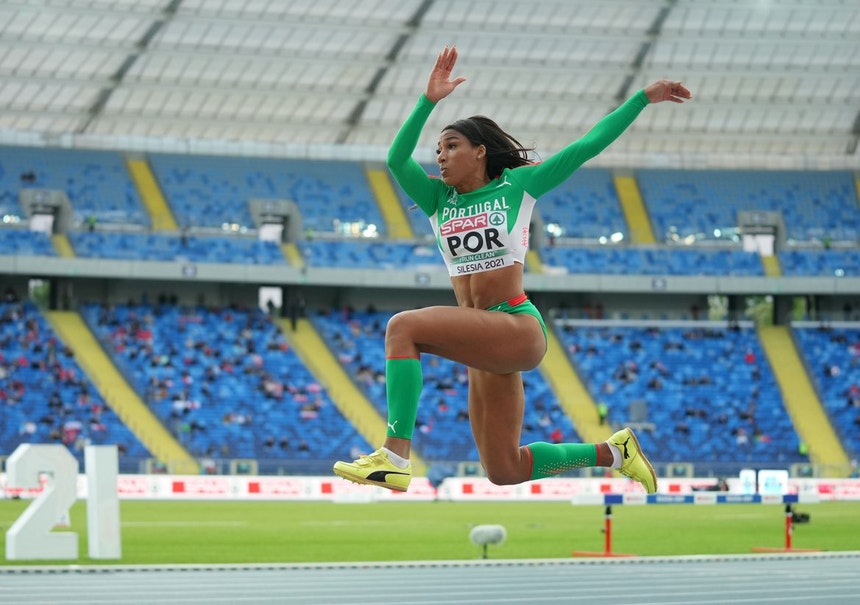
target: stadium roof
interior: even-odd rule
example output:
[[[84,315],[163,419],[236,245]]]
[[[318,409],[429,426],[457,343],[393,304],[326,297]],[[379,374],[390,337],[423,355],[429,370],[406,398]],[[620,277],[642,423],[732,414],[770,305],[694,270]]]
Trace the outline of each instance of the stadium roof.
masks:
[[[599,161],[615,164],[685,166],[860,167],[860,4],[855,0],[245,0],[0,0],[0,143],[52,145],[148,150],[381,159],[396,129],[422,91],[435,56],[444,44],[457,44],[461,54],[456,73],[469,79],[434,112],[422,138],[419,159],[430,160],[438,128],[455,119],[478,113],[489,115],[521,140],[546,155],[574,139],[639,87],[662,77],[684,80],[696,97],[686,105],[648,109]]]

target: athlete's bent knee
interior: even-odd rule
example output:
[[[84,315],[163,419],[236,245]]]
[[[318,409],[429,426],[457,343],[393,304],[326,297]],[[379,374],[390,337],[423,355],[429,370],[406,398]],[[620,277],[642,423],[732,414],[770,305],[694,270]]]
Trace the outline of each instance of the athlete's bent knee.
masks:
[[[495,485],[501,486],[508,485],[514,485],[522,483],[528,479],[528,477],[524,477],[522,472],[519,468],[508,465],[485,466],[488,480]]]
[[[404,339],[412,343],[412,329],[413,321],[412,319],[413,311],[403,311],[397,313],[390,318],[386,327],[386,345],[390,345],[392,342]]]
[[[393,315],[389,320],[387,324],[386,331],[387,333],[398,332],[407,327],[408,327],[410,311],[402,311]]]

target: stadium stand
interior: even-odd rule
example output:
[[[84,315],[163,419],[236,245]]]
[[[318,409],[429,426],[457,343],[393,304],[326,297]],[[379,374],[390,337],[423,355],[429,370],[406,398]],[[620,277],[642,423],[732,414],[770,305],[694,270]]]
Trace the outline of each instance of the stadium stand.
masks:
[[[783,275],[790,276],[821,276],[840,277],[860,275],[860,252],[856,249],[844,249],[840,250],[785,250],[778,252],[778,256],[782,270]]]
[[[317,240],[310,241],[303,240],[298,247],[307,266],[320,267],[335,267],[351,269],[414,269],[423,268],[433,270],[445,270],[444,264],[434,243],[363,240]]]
[[[613,182],[611,173],[608,169],[592,168],[583,168],[576,171],[572,177],[541,198],[537,207],[546,229],[551,225],[556,225],[558,237],[595,240],[603,237],[608,238],[618,232],[628,239],[629,232]]]
[[[69,233],[69,240],[77,256],[92,258],[105,258],[127,260],[204,262],[217,263],[234,263],[256,265],[284,265],[286,262],[278,243],[230,234],[222,236],[186,235],[170,235],[155,233],[141,233],[93,232],[81,231]]]
[[[18,201],[18,193],[23,187],[62,190],[73,204],[73,224],[81,225],[91,218],[99,224],[116,225],[120,224],[149,227],[150,222],[120,154],[108,151],[54,149],[50,148],[0,147],[0,216],[7,215],[23,218],[24,213]]]
[[[420,210],[405,211],[416,239],[390,241],[360,163],[214,157],[156,154],[148,158],[179,224],[192,230],[153,233],[119,153],[1,148],[0,153],[0,213],[21,217],[17,194],[22,187],[59,188],[68,194],[77,222],[67,237],[77,256],[86,258],[282,265],[286,262],[278,244],[261,242],[243,231],[253,227],[247,201],[254,198],[294,200],[310,237],[295,242],[306,266],[360,270],[419,269],[445,271],[425,216]],[[85,306],[87,322],[161,419],[195,455],[270,460],[324,461],[347,448],[371,449],[338,413],[301,362],[292,355],[265,314],[244,309],[214,310],[156,305]],[[704,247],[664,245],[678,235],[713,241],[714,224],[730,233],[740,210],[780,210],[784,215],[790,245],[777,252],[784,276],[850,276],[860,274],[860,253],[850,244],[860,233],[860,212],[850,173],[642,170],[635,173],[660,244],[649,246],[580,244],[621,233],[626,243],[628,230],[609,170],[581,169],[573,180],[542,199],[538,207],[546,234],[561,234],[538,249],[544,265],[552,272],[616,275],[765,276],[759,255],[740,250],[736,242]],[[725,355],[761,354],[753,331],[742,330],[686,340],[687,356],[660,348],[684,337],[683,329],[597,328],[560,331],[570,349],[597,347],[600,357],[571,357],[597,400],[607,400],[602,386],[613,381],[610,422],[623,424],[630,400],[643,400],[649,413],[643,440],[649,450],[669,441],[678,444],[677,451],[659,453],[655,461],[711,460],[730,465],[772,460],[783,464],[806,460],[797,454],[797,441],[766,364],[757,364],[755,389],[748,389],[752,368],[747,363],[726,364]],[[429,461],[478,460],[465,417],[464,369],[446,360],[424,356],[426,386],[416,433],[416,451]],[[384,416],[384,326],[392,312],[352,312],[348,318],[329,312],[313,314],[313,323]],[[529,403],[523,441],[548,440],[556,428],[569,440],[580,439],[538,371],[524,375]],[[837,414],[853,385],[817,377],[817,385],[846,446],[857,456],[855,421],[847,405]],[[49,235],[6,226],[0,238],[0,255],[56,255]],[[619,381],[611,375],[625,365],[627,349],[597,343],[641,341],[642,350],[630,356],[640,370],[634,381]],[[812,374],[838,352],[831,352],[798,330]],[[134,341],[130,327],[145,317],[155,338],[147,345]],[[125,460],[148,455],[129,433],[124,433]],[[692,383],[702,363],[713,363],[712,384]],[[3,423],[7,445],[26,419],[16,416]],[[221,349],[235,371],[206,376],[223,362],[210,353]],[[664,377],[646,365],[660,359],[672,373]],[[263,384],[286,391],[279,400],[259,391]],[[353,237],[366,225],[375,225],[377,237]],[[412,204],[395,183],[394,188],[404,209]],[[825,240],[837,243],[834,249],[808,248]],[[96,216],[97,230],[86,229],[88,216]],[[663,382],[660,390],[647,387],[653,377]],[[737,420],[748,415],[747,404],[756,404],[752,418]],[[284,436],[290,448],[279,447]]]
[[[54,256],[57,256],[49,235],[43,232],[24,229],[12,228],[3,228],[0,232],[0,255]]]
[[[685,248],[669,248],[612,246],[600,247],[576,247],[556,245],[540,247],[542,263],[548,267],[570,273],[622,275],[713,275],[764,276],[759,254],[738,250],[720,250]]]
[[[360,164],[356,162],[297,160],[279,160],[259,158],[240,158],[154,154],[149,157],[150,164],[180,226],[220,228],[228,224],[251,229],[254,225],[248,205],[250,199],[281,199],[294,201],[300,210],[303,229],[318,232],[332,232],[351,235],[351,225],[373,226],[378,233],[385,234],[385,226]]]
[[[144,401],[190,452],[202,459],[258,459],[261,473],[284,467],[285,461],[302,461],[304,472],[329,472],[327,461],[354,447],[370,449],[367,443],[343,417],[295,354],[269,316],[258,309],[186,307],[168,304],[107,306],[91,303],[82,308],[82,315]],[[321,460],[326,468],[313,465]]]
[[[636,171],[636,177],[650,214],[657,238],[668,241],[689,236],[706,240],[717,239],[737,227],[737,212],[742,211],[779,211],[783,214],[789,243],[819,242],[825,239],[856,242],[860,236],[860,210],[852,174],[847,171],[820,172],[731,170],[675,170],[646,169]]]
[[[0,452],[11,452],[21,443],[63,443],[83,465],[84,446],[114,444],[119,448],[120,469],[124,472],[140,472],[138,461],[149,456],[145,448],[110,409],[75,361],[74,351],[62,346],[50,326],[32,303],[2,302],[0,306]]]
[[[736,472],[745,465],[772,462],[784,464],[805,461],[798,451],[799,440],[784,407],[778,387],[753,330],[748,328],[724,329],[692,324],[688,327],[623,326],[613,325],[566,325],[557,321],[556,329],[574,365],[595,399],[608,405],[608,421],[615,425],[633,424],[648,428],[639,433],[640,442],[655,460],[713,463]]]
[[[825,325],[818,327],[797,327],[792,330],[807,365],[807,370],[816,388],[833,426],[850,456],[856,459],[860,456],[860,381],[856,370],[860,362],[860,327],[834,327]]]

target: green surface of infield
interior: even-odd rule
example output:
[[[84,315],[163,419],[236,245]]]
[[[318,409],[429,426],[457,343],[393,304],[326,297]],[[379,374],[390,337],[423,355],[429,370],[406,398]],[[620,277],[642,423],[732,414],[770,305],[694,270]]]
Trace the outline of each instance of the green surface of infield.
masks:
[[[4,500],[0,502],[0,527],[4,565],[29,564],[229,564],[460,560],[481,558],[484,551],[469,540],[470,528],[480,524],[502,524],[507,530],[505,543],[488,547],[490,559],[569,558],[573,551],[604,552],[604,506],[574,506],[568,503],[455,502],[397,503],[130,501],[121,502],[122,559],[96,560],[87,557],[86,505],[80,501],[71,509],[71,530],[79,534],[79,559],[59,561],[9,561],[5,559],[6,532],[30,501]],[[731,504],[710,506],[690,505],[613,506],[612,552],[645,556],[735,554],[750,553],[754,547],[782,548],[785,544],[784,506],[778,505]],[[810,514],[810,523],[795,524],[792,541],[793,548],[832,551],[860,550],[860,502],[826,502],[796,506],[796,511]]]

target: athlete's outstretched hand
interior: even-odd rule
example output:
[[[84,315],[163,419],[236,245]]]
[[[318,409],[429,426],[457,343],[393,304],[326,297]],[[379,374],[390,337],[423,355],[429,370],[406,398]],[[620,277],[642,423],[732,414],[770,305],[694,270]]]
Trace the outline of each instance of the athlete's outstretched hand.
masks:
[[[687,99],[692,99],[692,94],[680,81],[673,81],[664,79],[653,83],[643,89],[645,93],[651,103],[656,103],[664,101],[669,101],[677,103],[682,103]]]
[[[456,46],[449,47],[447,45],[439,54],[435,64],[430,74],[425,92],[425,96],[431,101],[435,103],[446,97],[460,84],[467,79],[464,77],[457,77],[451,81],[451,73],[457,60],[458,54]]]

